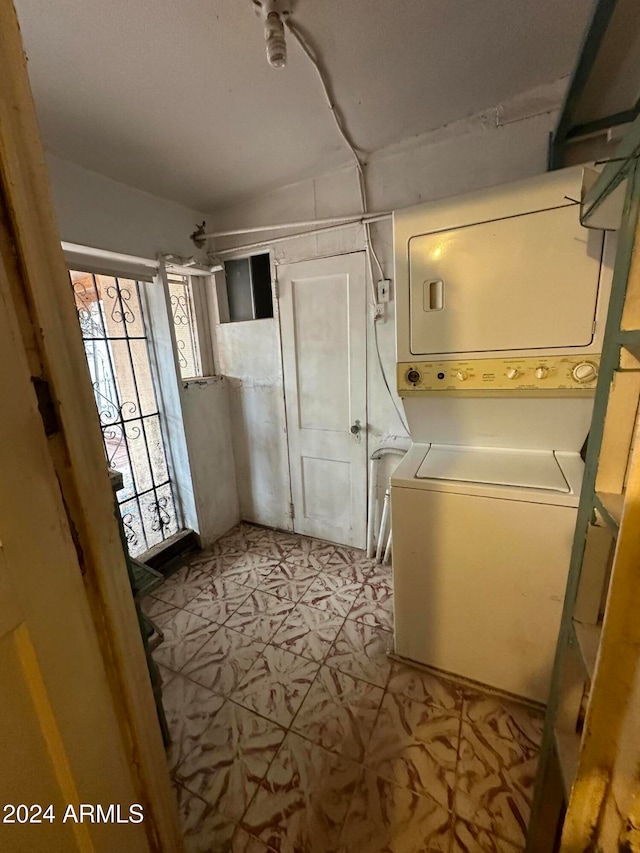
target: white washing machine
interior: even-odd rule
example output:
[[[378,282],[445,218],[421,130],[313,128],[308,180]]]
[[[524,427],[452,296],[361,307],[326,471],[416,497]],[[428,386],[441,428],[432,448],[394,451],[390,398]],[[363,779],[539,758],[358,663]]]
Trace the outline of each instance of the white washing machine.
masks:
[[[580,198],[581,169],[569,169],[495,189],[394,213],[398,387],[409,423],[413,446],[391,479],[396,654],[535,701],[546,701],[566,582],[583,469],[580,452],[589,427],[610,286],[613,247],[604,245],[603,234],[581,228],[573,199]]]

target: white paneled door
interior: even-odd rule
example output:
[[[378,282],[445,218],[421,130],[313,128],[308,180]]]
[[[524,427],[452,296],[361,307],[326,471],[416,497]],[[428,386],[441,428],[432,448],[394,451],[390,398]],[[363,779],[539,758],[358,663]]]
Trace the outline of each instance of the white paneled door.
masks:
[[[296,532],[359,548],[365,548],[366,530],[366,321],[364,252],[301,262],[278,267],[278,283],[294,527]]]

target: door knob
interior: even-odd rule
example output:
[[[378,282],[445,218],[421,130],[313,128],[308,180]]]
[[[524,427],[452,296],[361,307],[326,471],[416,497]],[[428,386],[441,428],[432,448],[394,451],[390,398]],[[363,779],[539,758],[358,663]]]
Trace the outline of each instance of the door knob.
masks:
[[[350,430],[351,434],[355,435],[359,434],[362,428],[361,423],[358,419],[351,425]]]

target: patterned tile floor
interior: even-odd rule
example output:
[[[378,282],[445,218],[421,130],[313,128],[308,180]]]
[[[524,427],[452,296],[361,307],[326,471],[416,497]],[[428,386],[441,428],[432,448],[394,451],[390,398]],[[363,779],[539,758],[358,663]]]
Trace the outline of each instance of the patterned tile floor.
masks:
[[[362,552],[241,523],[207,552],[196,555],[143,602],[143,609],[162,627],[166,641],[154,653],[164,679],[164,701],[173,742],[168,752],[188,852],[228,851],[250,853],[383,853],[514,853],[523,849],[542,725],[539,713],[426,671],[410,668],[386,657],[392,638],[392,595],[390,569],[368,561]]]

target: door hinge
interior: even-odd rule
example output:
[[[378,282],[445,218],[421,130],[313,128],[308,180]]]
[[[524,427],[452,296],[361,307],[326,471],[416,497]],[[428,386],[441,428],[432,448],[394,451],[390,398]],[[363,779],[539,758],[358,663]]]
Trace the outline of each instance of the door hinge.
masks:
[[[289,505],[289,514],[292,520],[295,518],[295,508],[293,503],[291,502]]]
[[[31,379],[36,395],[40,415],[42,419],[45,431],[45,435],[48,437],[59,432],[60,425],[56,408],[53,399],[49,383],[44,378],[31,376]]]

